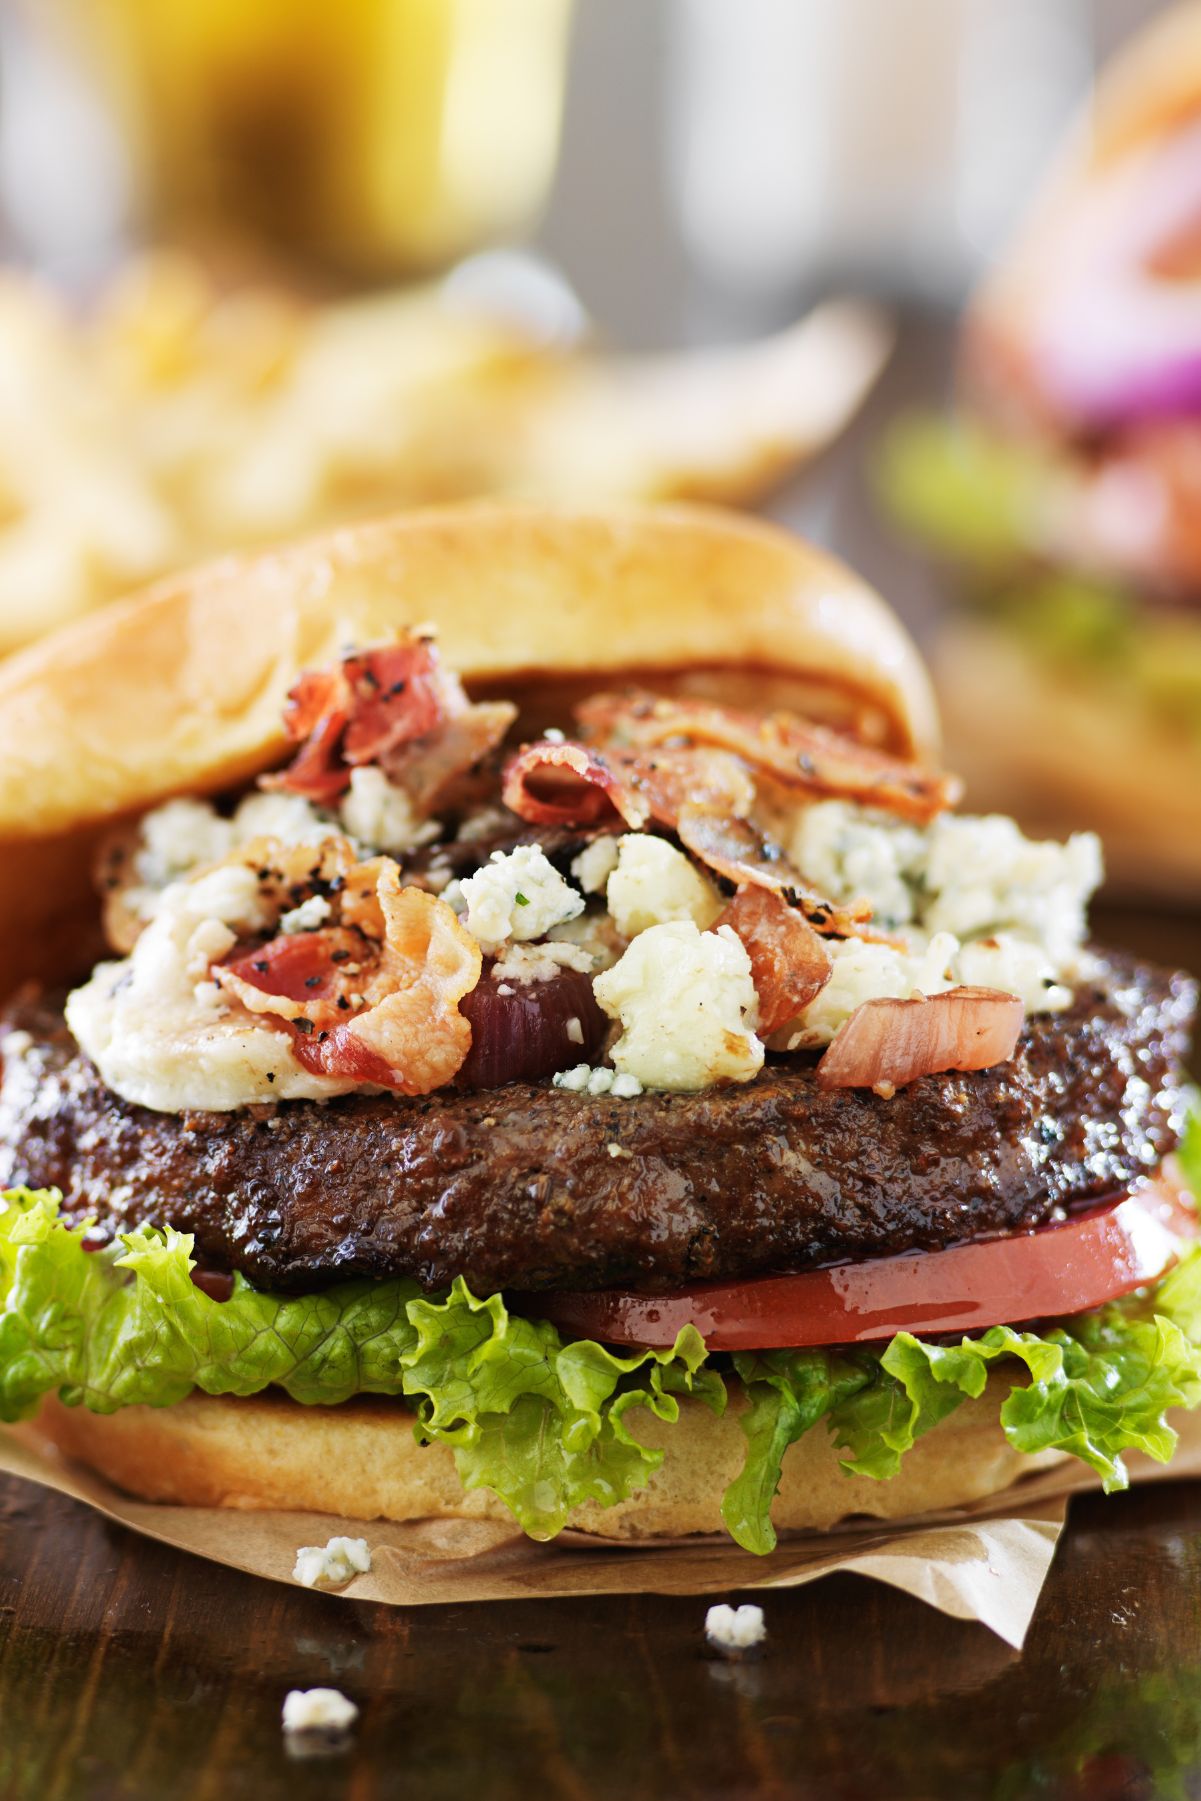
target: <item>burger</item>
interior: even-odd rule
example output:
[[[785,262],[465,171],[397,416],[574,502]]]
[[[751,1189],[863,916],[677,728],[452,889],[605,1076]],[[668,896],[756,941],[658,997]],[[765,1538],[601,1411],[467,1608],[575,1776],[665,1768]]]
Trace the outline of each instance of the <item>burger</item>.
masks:
[[[567,1527],[626,1541],[726,1530],[750,1552],[856,1513],[891,1519],[977,1500],[1071,1456],[1121,1488],[1129,1450],[1171,1456],[1171,1411],[1201,1401],[1201,1282],[1182,1068],[1196,995],[1189,979],[1091,945],[1085,907],[1101,872],[1097,840],[1029,841],[1007,817],[957,814],[922,665],[889,609],[844,568],[778,531],[705,510],[576,513],[474,508],[404,517],[176,580],[45,640],[0,667],[0,914],[7,1006],[0,1034],[0,1409],[127,1492],[161,1502],[315,1510],[363,1518],[512,1517],[539,1540]]]
[[[1008,806],[1040,830],[1087,824],[1103,833],[1113,877],[1126,889],[1191,899],[1201,878],[1201,268],[1201,5],[1194,0],[1161,14],[1110,66],[1026,223],[969,308],[960,345],[958,414],[952,425],[927,419],[900,426],[884,450],[884,488],[899,516],[961,572],[960,591],[971,603],[951,624],[936,655],[937,676],[952,754],[981,803]]]

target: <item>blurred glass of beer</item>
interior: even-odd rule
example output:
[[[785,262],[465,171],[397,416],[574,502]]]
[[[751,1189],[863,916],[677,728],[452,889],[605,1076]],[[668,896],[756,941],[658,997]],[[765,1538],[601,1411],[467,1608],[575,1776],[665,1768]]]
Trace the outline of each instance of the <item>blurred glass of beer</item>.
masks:
[[[251,232],[282,250],[358,274],[383,276],[438,266],[485,242],[522,231],[543,203],[556,160],[571,0],[75,0],[114,87],[118,114],[129,139],[146,224],[175,236],[193,227]]]

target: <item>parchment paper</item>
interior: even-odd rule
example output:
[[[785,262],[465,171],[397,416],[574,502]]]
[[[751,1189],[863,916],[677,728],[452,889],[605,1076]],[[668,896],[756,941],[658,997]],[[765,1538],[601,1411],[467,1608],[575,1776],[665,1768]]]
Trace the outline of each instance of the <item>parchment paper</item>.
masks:
[[[550,1545],[535,1544],[507,1525],[478,1521],[371,1523],[306,1512],[251,1512],[148,1504],[128,1498],[91,1472],[64,1459],[29,1427],[0,1431],[0,1469],[77,1499],[110,1519],[162,1542],[269,1579],[290,1582],[297,1548],[341,1533],[366,1537],[373,1553],[373,1568],[333,1594],[399,1606],[637,1592],[701,1596],[798,1586],[839,1570],[855,1572],[892,1585],[953,1617],[981,1623],[1017,1649],[1024,1641],[1064,1523],[1070,1494],[1099,1485],[1082,1464],[1039,1473],[986,1503],[897,1525],[854,1521],[825,1534],[792,1534],[767,1558],[754,1557],[722,1537],[627,1547],[568,1533]],[[1133,1478],[1201,1476],[1201,1417],[1181,1416],[1177,1456],[1167,1469],[1137,1455],[1129,1459]]]

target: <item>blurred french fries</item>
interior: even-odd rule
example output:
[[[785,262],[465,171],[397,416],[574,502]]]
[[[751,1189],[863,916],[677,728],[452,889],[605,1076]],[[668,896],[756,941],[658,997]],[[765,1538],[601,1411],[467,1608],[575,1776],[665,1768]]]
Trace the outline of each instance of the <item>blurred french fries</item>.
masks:
[[[716,352],[616,359],[587,346],[562,347],[509,320],[450,304],[442,288],[318,306],[266,289],[220,293],[190,260],[161,254],[132,265],[92,311],[80,315],[25,276],[0,278],[0,650],[10,649],[152,577],[205,557],[407,505],[500,495],[582,502],[665,497],[750,500],[837,436],[869,388],[891,348],[889,324],[872,308],[848,301],[830,302],[775,339]]]

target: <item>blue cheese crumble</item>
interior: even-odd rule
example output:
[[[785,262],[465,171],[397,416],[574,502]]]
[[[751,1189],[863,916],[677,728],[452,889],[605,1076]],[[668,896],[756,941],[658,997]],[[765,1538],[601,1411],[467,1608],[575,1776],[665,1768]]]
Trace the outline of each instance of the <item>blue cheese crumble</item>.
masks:
[[[461,880],[459,888],[465,907],[464,924],[486,952],[494,952],[509,940],[524,942],[540,939],[553,927],[577,917],[584,909],[584,897],[565,881],[538,846],[527,845],[507,853],[497,852],[474,874]]]
[[[617,1098],[633,1098],[644,1092],[643,1085],[635,1076],[619,1072],[604,1066],[592,1067],[584,1062],[568,1070],[556,1073],[553,1078],[553,1086],[567,1091],[594,1096],[610,1094]]]
[[[764,1046],[756,1034],[758,1002],[747,951],[730,926],[702,933],[691,920],[655,925],[638,934],[614,966],[594,979],[594,995],[601,1008],[623,1028],[609,1055],[618,1072],[635,1078],[646,1088],[694,1092],[722,1080],[749,1081],[764,1064]]]
[[[292,1579],[306,1587],[341,1587],[350,1582],[355,1575],[368,1573],[372,1566],[371,1552],[365,1539],[335,1535],[323,1546],[303,1546],[297,1550]]]

